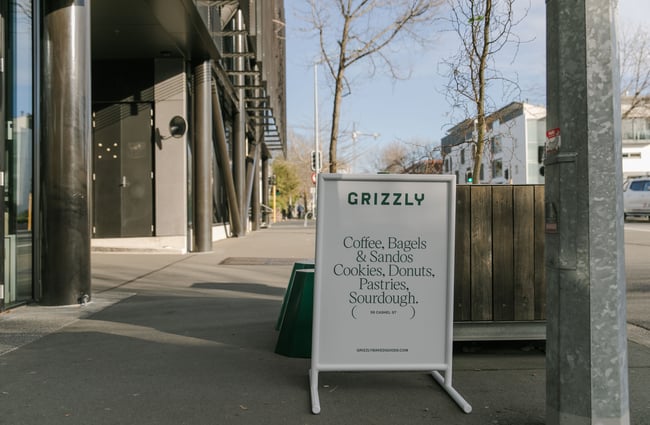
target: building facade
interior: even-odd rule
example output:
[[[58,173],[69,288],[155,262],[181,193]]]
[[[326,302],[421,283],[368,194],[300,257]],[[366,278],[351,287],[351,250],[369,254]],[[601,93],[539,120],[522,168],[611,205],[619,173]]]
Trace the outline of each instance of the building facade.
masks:
[[[209,251],[215,238],[242,236],[261,227],[267,220],[264,205],[268,205],[268,162],[273,156],[286,155],[284,4],[282,0],[201,1],[195,0],[78,0],[13,0],[0,3],[0,150],[0,180],[5,192],[0,206],[4,216],[0,297],[0,309],[35,300],[46,305],[73,304],[90,298],[90,249],[141,248],[176,252]]]
[[[542,169],[546,127],[546,109],[542,107],[520,102],[514,102],[486,117],[487,133],[484,148],[480,176],[472,176],[474,165],[474,154],[476,147],[476,132],[474,120],[466,120],[453,127],[441,141],[443,156],[443,172],[447,174],[456,174],[458,184],[471,183],[508,184],[544,184],[544,178]]]
[[[514,102],[487,117],[488,129],[481,174],[478,178],[472,176],[474,182],[496,184],[544,184],[544,177],[540,170],[544,160],[544,144],[546,140],[546,108],[523,103]],[[622,126],[622,166],[624,177],[645,176],[650,175],[650,98],[622,96],[621,100]],[[442,140],[444,161],[443,172],[456,174],[459,184],[468,183],[473,167],[473,155],[476,135],[474,124],[470,119],[455,125]]]
[[[644,97],[635,99],[634,97],[622,96],[621,101],[623,114],[622,119],[622,165],[624,177],[641,176],[650,175],[650,98]]]

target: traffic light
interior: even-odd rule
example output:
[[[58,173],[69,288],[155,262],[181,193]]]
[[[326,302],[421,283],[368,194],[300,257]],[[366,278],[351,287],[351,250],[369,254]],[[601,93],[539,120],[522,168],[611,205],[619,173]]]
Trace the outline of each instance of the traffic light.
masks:
[[[311,167],[312,171],[320,172],[322,164],[322,159],[321,152],[319,151],[312,151],[311,154]]]
[[[466,182],[468,183],[472,183],[473,181],[473,177],[472,172],[467,172],[466,175]]]

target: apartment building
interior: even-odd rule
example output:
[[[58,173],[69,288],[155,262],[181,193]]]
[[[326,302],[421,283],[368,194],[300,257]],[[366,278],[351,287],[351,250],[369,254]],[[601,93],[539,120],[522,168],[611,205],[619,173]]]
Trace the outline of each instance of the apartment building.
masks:
[[[443,166],[443,173],[455,174],[459,184],[472,183],[503,184],[541,184],[545,181],[541,169],[543,160],[546,126],[546,108],[522,102],[514,102],[487,116],[487,132],[482,161],[480,175],[473,177],[474,155],[476,148],[476,123],[472,120],[466,120],[456,125],[442,138]]]
[[[650,174],[650,98],[646,97],[638,98],[623,96],[621,99],[623,119],[622,120],[622,164],[624,177],[646,175]]]

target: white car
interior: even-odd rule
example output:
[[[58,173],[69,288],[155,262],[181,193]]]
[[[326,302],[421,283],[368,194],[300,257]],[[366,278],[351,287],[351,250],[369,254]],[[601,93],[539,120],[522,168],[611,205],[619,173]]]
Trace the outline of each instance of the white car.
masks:
[[[624,204],[624,217],[626,218],[631,216],[642,217],[646,217],[650,219],[650,177],[645,177],[641,178],[631,178],[625,181],[623,188]]]

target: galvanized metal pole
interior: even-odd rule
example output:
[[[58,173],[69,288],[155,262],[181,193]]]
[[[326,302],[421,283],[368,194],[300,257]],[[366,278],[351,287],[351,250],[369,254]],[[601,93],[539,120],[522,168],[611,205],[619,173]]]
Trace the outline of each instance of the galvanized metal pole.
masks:
[[[314,131],[315,149],[316,155],[319,159],[320,153],[319,124],[319,120],[318,79],[318,63],[314,63]],[[317,185],[314,185],[312,204],[313,202],[313,217],[316,217],[317,195],[318,197],[317,189]],[[318,174],[320,173],[322,165],[318,159],[316,159],[316,169],[315,171],[316,181],[318,181]]]
[[[42,65],[39,69],[42,84],[41,109],[41,200],[40,204],[41,224],[41,264],[42,292],[40,302],[45,305],[69,305],[90,300],[91,292],[89,193],[89,168],[92,131],[91,109],[90,1],[79,0],[72,2],[43,2],[42,47]]]
[[[596,424],[630,424],[627,364],[626,319],[622,197],[621,136],[621,118],[617,47],[614,20],[616,14],[615,3],[608,0],[547,0],[547,119],[546,200],[546,260],[548,293],[547,316],[547,425]]]

